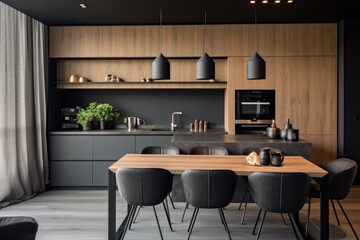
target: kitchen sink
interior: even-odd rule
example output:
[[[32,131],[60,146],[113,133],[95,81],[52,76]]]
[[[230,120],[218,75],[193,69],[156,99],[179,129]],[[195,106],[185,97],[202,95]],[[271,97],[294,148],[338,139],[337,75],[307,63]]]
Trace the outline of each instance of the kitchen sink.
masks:
[[[152,129],[152,131],[160,131],[175,132],[187,132],[190,130],[188,129],[176,129],[173,131],[172,131],[169,129]]]

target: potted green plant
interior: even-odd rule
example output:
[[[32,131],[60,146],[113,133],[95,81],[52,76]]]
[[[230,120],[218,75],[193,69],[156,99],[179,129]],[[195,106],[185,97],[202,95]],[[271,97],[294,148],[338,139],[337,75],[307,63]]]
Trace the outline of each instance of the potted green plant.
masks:
[[[119,111],[116,109],[111,105],[107,103],[100,103],[96,105],[96,106],[93,110],[94,114],[94,118],[99,121],[100,121],[100,129],[102,130],[106,128],[106,123],[112,120],[117,119],[120,115]],[[91,108],[92,108],[95,106],[93,105]]]
[[[94,114],[90,111],[86,109],[81,108],[80,107],[76,116],[76,122],[81,125],[84,131],[91,130],[92,128],[91,124],[94,117]]]

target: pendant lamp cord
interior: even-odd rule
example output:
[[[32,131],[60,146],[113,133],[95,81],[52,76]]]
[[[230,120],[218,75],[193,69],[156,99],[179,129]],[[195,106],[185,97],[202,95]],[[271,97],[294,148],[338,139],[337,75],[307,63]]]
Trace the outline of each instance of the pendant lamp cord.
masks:
[[[162,53],[162,0],[160,0],[160,28],[159,32],[160,40],[160,53]]]
[[[255,50],[257,53],[257,6],[256,2],[258,1],[255,1]]]
[[[204,16],[205,20],[204,19],[205,24],[204,25],[204,54],[206,51],[206,34],[207,30],[206,32],[207,28],[206,30],[207,24],[207,11],[206,4],[206,0],[204,0],[204,4],[205,12]]]

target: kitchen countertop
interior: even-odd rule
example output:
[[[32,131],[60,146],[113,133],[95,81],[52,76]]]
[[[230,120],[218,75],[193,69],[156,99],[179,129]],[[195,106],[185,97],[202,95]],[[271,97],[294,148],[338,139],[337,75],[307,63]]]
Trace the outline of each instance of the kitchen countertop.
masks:
[[[189,151],[191,147],[198,146],[221,146],[226,148],[229,152],[229,154],[233,154],[238,155],[242,154],[242,150],[245,148],[251,148],[272,147],[281,149],[285,155],[297,155],[302,156],[310,160],[311,158],[311,143],[304,140],[294,141],[288,141],[280,139],[268,139],[266,135],[262,134],[243,134],[235,135],[222,134],[218,135],[174,135],[172,139],[172,145],[177,146],[183,154]]]
[[[191,136],[194,135],[199,136],[204,135],[202,136],[209,135],[222,135],[227,134],[223,128],[209,129],[205,132],[199,132],[189,131],[189,129],[176,129],[174,132],[169,129],[155,129],[147,128],[145,129],[135,129],[130,131],[126,129],[118,129],[96,130],[85,131],[77,130],[54,131],[49,132],[51,136],[58,135],[151,135],[187,135]]]

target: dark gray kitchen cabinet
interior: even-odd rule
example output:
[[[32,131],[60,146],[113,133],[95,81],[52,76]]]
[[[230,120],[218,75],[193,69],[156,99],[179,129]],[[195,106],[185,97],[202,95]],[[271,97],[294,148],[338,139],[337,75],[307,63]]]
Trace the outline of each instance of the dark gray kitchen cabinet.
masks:
[[[92,161],[51,161],[50,167],[51,185],[55,187],[88,187],[92,186]]]
[[[108,186],[108,167],[109,167],[115,162],[113,161],[94,161],[93,164],[92,174],[93,178],[92,185],[97,187]]]
[[[171,145],[171,143],[172,135],[164,135],[160,136],[136,136],[136,153],[141,153],[142,149],[148,146],[167,146]]]
[[[50,141],[51,139],[50,148],[51,148],[50,153],[51,160],[92,160],[92,136],[51,136]]]
[[[135,136],[93,136],[93,160],[117,160],[127,153],[135,153]]]

